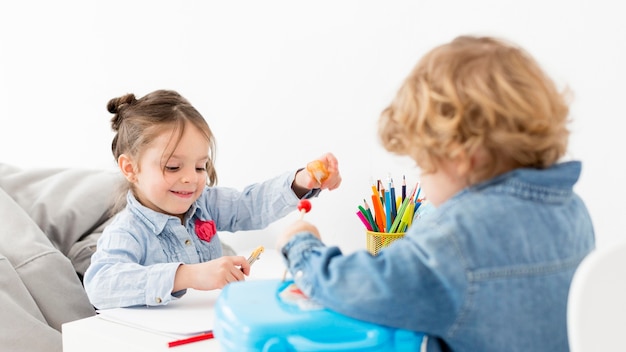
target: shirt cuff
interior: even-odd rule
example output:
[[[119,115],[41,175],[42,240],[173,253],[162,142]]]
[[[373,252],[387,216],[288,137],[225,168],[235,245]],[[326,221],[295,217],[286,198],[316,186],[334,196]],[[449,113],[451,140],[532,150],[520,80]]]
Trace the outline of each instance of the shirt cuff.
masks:
[[[302,197],[301,199],[308,199],[316,197],[321,193],[321,189],[319,188],[313,188]]]

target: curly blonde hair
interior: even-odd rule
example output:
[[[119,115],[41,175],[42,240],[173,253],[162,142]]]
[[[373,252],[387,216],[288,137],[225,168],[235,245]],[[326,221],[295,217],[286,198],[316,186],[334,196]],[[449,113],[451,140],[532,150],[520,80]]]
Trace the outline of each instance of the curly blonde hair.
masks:
[[[566,152],[569,135],[567,126],[569,109],[564,94],[558,91],[553,81],[544,73],[535,60],[522,49],[510,43],[490,37],[461,36],[446,44],[436,47],[422,58],[406,79],[391,104],[382,113],[379,120],[379,136],[384,147],[390,152],[411,157],[424,172],[435,172],[442,161],[468,156],[480,152],[486,156],[486,161],[471,170],[473,182],[486,179],[516,167],[546,168],[559,160]]]

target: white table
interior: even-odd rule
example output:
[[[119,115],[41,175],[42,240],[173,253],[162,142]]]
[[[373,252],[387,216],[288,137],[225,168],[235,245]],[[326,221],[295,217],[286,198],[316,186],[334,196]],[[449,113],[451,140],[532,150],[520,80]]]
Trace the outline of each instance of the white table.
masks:
[[[155,352],[161,351],[176,352],[205,351],[220,351],[219,341],[215,339],[209,339],[169,348],[167,343],[181,338],[162,331],[155,331],[152,326],[140,328],[137,324],[106,319],[104,313],[95,316],[63,324],[62,328],[63,352],[105,351],[128,352],[138,351]],[[213,314],[212,306],[220,291],[198,291],[190,290],[183,298],[168,305],[167,310],[162,310],[163,316],[169,319],[176,316],[175,312],[179,310],[178,318],[190,314],[190,307],[201,301],[203,305],[196,310],[202,315]],[[253,264],[251,274],[246,280],[281,278],[284,271],[284,266],[278,253],[272,249],[266,249],[258,261]],[[213,320],[212,316],[207,318],[210,327]],[[243,255],[247,257],[252,250]]]

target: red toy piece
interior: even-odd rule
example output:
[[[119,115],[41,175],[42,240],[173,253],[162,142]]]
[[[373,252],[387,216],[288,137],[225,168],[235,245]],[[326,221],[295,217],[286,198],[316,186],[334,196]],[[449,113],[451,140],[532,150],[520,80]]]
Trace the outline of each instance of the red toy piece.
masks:
[[[305,213],[308,213],[311,209],[311,205],[310,201],[306,199],[301,199],[303,200],[300,200],[298,205],[297,208],[299,211],[303,211],[303,209]]]
[[[310,201],[306,199],[301,199],[297,207],[301,214],[300,217],[301,220],[306,212],[307,214],[311,209],[311,203]]]

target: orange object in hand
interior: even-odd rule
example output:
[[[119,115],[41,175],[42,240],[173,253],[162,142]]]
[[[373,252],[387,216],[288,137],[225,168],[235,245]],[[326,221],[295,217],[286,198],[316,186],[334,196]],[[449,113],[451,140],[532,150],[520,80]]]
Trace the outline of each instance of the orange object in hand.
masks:
[[[318,183],[322,184],[329,177],[329,173],[325,166],[321,161],[317,160],[316,160],[307,164],[306,168],[313,178],[317,180]]]

